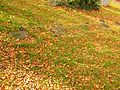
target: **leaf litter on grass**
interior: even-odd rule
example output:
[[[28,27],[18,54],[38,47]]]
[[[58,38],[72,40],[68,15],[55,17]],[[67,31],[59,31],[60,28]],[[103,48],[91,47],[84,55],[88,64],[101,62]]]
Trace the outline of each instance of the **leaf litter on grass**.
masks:
[[[88,90],[95,89],[119,89],[118,83],[119,79],[118,63],[120,58],[119,48],[120,50],[119,41],[119,27],[115,28],[111,27],[107,28],[104,28],[108,30],[103,30],[97,21],[101,20],[101,19],[106,21],[106,23],[110,22],[114,22],[119,21],[119,15],[110,11],[108,11],[102,8],[100,12],[92,11],[93,13],[80,10],[69,9],[68,7],[51,7],[43,0],[38,1],[34,1],[30,0],[29,2],[24,0],[16,1],[11,1],[11,0],[4,3],[5,7],[1,9],[4,13],[1,13],[3,17],[1,18],[10,19],[14,24],[8,23],[1,24],[4,29],[0,33],[0,40],[1,38],[0,45],[0,50],[2,61],[2,65],[6,66],[5,70],[0,71],[2,80],[3,80],[0,85],[4,85],[5,89],[41,89],[43,90],[48,89],[53,90],[51,89],[69,90],[90,89]],[[21,40],[17,40],[13,38],[8,35],[8,31],[12,31],[14,29],[18,29],[19,26],[24,26],[29,30],[27,30],[29,37]],[[51,26],[52,24],[54,30],[51,34],[47,26]],[[53,24],[53,22],[58,23],[56,27]],[[59,27],[59,23],[63,25]],[[90,24],[85,24],[86,21]],[[57,34],[57,37],[52,36]],[[63,35],[65,37],[60,37]],[[67,35],[66,33],[67,30]]]

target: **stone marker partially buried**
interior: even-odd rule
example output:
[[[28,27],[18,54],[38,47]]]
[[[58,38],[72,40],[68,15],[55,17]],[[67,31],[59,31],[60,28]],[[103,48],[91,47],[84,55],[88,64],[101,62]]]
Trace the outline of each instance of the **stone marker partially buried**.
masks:
[[[18,31],[16,31],[10,32],[10,36],[11,35],[17,39],[22,39],[26,38],[27,35],[26,28],[22,27],[20,27]]]

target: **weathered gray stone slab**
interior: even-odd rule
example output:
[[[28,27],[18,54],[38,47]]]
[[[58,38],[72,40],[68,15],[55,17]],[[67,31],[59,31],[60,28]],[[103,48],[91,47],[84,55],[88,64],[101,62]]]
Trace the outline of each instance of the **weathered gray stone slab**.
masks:
[[[56,36],[60,36],[65,34],[65,27],[61,24],[56,24],[58,25],[54,25],[51,30],[52,33]]]
[[[110,27],[104,20],[100,20],[100,23],[102,27],[109,28]]]
[[[27,36],[27,32],[26,32],[25,28],[20,27],[18,31],[10,32],[10,36],[11,35],[17,39],[23,39]]]

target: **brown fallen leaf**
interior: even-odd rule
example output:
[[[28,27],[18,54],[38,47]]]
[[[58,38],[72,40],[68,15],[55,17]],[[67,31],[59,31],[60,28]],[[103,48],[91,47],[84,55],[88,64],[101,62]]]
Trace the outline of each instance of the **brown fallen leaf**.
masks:
[[[15,57],[14,49],[12,48],[10,48],[10,57],[13,58]]]
[[[5,86],[3,84],[0,89],[1,90],[5,90]]]

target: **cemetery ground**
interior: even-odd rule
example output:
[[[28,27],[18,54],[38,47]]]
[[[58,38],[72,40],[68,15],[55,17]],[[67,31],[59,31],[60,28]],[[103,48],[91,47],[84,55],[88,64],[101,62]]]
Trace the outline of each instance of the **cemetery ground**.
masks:
[[[109,7],[101,7],[99,11],[86,11],[78,9],[71,8],[64,6],[56,7],[52,5],[48,2],[44,0],[2,0],[0,3],[0,84],[1,90],[119,90],[120,88],[120,9]]]

